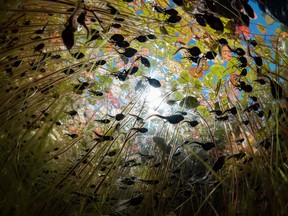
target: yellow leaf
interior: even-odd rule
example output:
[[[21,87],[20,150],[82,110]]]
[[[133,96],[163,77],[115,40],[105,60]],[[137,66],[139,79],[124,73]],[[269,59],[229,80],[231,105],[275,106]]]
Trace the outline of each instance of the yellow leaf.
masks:
[[[264,25],[260,24],[257,24],[257,29],[263,34],[265,34],[266,33],[266,29]]]
[[[279,27],[278,26],[275,30],[275,32],[277,35],[281,33],[281,28]]]
[[[275,21],[272,17],[267,14],[265,16],[265,21],[267,25],[272,25]]]
[[[173,73],[181,73],[183,71],[183,67],[182,66],[179,62],[171,60],[166,60],[166,63],[169,70]]]
[[[203,71],[207,71],[209,68],[209,64],[208,66],[207,60],[204,59],[201,61],[200,68],[201,66]]]
[[[158,0],[156,1],[155,2],[155,3],[163,8],[165,8],[169,6],[169,2],[168,4],[166,0]]]
[[[186,44],[190,41],[193,35],[192,30],[191,32],[191,27],[189,26],[185,26],[184,29],[183,27],[179,33],[178,39]]]

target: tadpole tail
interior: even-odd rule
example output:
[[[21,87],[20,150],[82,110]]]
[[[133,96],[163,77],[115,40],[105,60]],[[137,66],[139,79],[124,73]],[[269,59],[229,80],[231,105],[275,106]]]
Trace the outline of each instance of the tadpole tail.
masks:
[[[128,115],[135,117],[139,117],[137,115],[131,114],[129,113]]]
[[[160,114],[154,114],[153,116],[159,117],[159,118],[163,119],[167,119],[167,117],[159,115]]]
[[[177,54],[181,49],[186,49],[186,50],[188,49],[184,47],[180,47],[180,49],[179,47],[173,55]]]
[[[89,37],[90,33],[88,27],[85,25],[87,24],[83,25],[87,32],[87,40]]]
[[[253,57],[250,51],[250,47],[248,43],[247,49],[248,53],[249,56],[253,58]]]
[[[204,144],[197,141],[193,141],[188,144],[197,144],[202,145]]]
[[[222,114],[223,115],[227,112],[231,111],[231,109],[229,109],[225,110]]]
[[[107,114],[107,116],[112,117],[110,118],[115,118],[115,116]]]
[[[102,137],[104,136],[99,134],[95,131],[92,132],[100,138],[104,138]],[[97,138],[96,137],[96,139],[97,139]]]
[[[234,48],[233,50],[228,44],[226,45],[231,52],[235,52]]]
[[[73,21],[74,17],[78,11],[81,5],[81,0],[78,0],[77,5],[75,9],[68,19],[65,25],[65,26],[69,26],[73,27]]]
[[[168,119],[165,117],[157,114],[153,114],[151,115],[144,120],[146,121],[152,117],[154,116],[158,117],[162,119]]]
[[[133,61],[135,62],[141,58],[141,56],[139,56]]]

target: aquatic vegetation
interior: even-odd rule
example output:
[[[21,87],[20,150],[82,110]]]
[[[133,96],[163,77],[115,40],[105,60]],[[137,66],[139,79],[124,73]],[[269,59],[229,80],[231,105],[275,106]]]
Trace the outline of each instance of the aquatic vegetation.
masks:
[[[136,0],[106,1],[93,0],[87,1],[19,0],[1,4],[0,51],[0,120],[0,154],[0,215],[258,215],[285,215],[288,206],[287,125],[287,31],[283,26],[270,28],[272,21],[266,17],[266,23],[258,23],[251,1],[206,0],[140,1]]]

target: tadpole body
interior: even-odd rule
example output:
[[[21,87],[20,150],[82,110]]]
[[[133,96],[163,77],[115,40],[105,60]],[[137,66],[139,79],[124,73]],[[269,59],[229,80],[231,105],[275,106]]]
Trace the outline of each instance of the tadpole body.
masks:
[[[169,123],[173,124],[177,124],[184,120],[184,117],[181,115],[176,114],[174,115],[168,116],[164,116],[156,114],[153,116],[156,116],[162,119],[164,119],[168,121]]]
[[[82,13],[78,16],[77,21],[78,23],[84,27],[87,32],[87,40],[89,36],[89,30],[86,24],[85,23],[87,11],[83,11],[85,12],[80,12]]]

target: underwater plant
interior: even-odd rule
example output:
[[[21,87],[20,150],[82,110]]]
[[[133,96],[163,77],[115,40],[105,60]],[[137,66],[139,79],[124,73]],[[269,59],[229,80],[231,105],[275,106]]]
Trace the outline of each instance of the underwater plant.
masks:
[[[253,2],[246,0],[229,1],[225,0],[121,0],[117,1],[105,0],[13,0],[0,3],[1,17],[0,24],[0,117],[1,121],[0,132],[0,215],[194,215],[285,215],[288,207],[288,151],[286,141],[288,137],[287,88],[288,35],[287,26],[272,23],[276,21],[269,15],[264,15],[266,23],[259,23]]]

